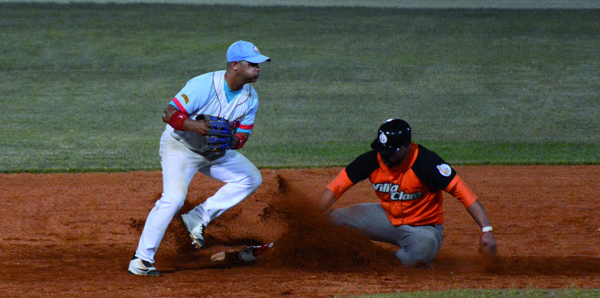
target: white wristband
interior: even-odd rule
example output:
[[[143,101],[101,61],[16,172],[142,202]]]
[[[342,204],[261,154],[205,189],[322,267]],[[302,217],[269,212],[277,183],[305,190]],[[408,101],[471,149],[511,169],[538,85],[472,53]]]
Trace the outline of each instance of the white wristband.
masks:
[[[483,227],[482,230],[483,233],[487,232],[491,232],[493,230],[492,226],[485,226],[487,227]]]

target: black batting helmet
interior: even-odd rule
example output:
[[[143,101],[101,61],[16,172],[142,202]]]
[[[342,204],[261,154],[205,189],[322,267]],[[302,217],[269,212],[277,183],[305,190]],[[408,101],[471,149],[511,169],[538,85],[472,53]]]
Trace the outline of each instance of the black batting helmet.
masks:
[[[406,121],[399,119],[389,119],[379,127],[377,137],[371,144],[371,148],[380,153],[386,154],[390,155],[396,153],[399,149],[408,144],[411,143],[411,129],[409,125]]]

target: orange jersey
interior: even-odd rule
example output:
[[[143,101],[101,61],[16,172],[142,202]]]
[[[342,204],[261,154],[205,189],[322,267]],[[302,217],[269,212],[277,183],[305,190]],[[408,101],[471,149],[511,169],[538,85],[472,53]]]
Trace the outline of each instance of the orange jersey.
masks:
[[[443,190],[461,201],[466,208],[476,201],[477,197],[467,186],[451,166],[435,153],[420,145],[411,144],[410,151],[406,159],[399,165],[389,168],[383,163],[379,154],[373,150],[359,156],[344,169],[338,175],[327,187],[332,191],[336,199],[340,198],[344,192],[362,180],[369,179],[380,202],[388,217],[393,225],[414,225],[443,224]]]

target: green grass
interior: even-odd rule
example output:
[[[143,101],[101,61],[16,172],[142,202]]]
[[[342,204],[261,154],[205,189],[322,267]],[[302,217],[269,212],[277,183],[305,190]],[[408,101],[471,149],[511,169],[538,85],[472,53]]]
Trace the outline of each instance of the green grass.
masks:
[[[439,292],[416,292],[392,294],[364,295],[359,296],[363,298],[449,298],[492,298],[490,297],[500,298],[577,298],[598,297],[600,294],[600,290],[594,289],[590,290],[574,289],[549,290],[529,289],[519,290],[521,289],[497,290],[467,290],[455,290]]]
[[[273,61],[263,65],[261,79],[254,85],[261,98],[253,137],[242,151],[259,167],[323,167],[344,165],[369,147],[379,125],[387,118],[404,118],[413,126],[413,141],[424,144],[454,164],[600,164],[600,67],[599,10],[437,10],[352,8],[186,6],[182,5],[5,4],[0,4],[0,101],[2,105],[0,135],[0,172],[58,172],[150,170],[159,169],[158,144],[164,125],[159,117],[168,102],[192,76],[224,68],[225,51],[232,42],[241,39],[253,41]]]

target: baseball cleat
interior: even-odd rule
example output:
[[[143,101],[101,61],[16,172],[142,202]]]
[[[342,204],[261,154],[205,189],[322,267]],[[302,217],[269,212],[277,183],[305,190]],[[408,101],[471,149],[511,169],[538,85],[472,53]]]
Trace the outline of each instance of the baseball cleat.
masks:
[[[264,245],[260,246],[251,246],[244,249],[239,253],[238,257],[240,261],[248,263],[257,261],[262,255],[272,247],[274,243]]]
[[[203,234],[204,226],[201,224],[190,215],[186,214],[182,214],[180,218],[182,223],[188,231],[190,236],[192,240],[192,244],[198,249],[204,248],[205,244]]]
[[[134,256],[131,260],[129,265],[128,272],[130,274],[139,275],[156,276],[160,276],[161,274],[159,272],[150,262],[146,261]]]

